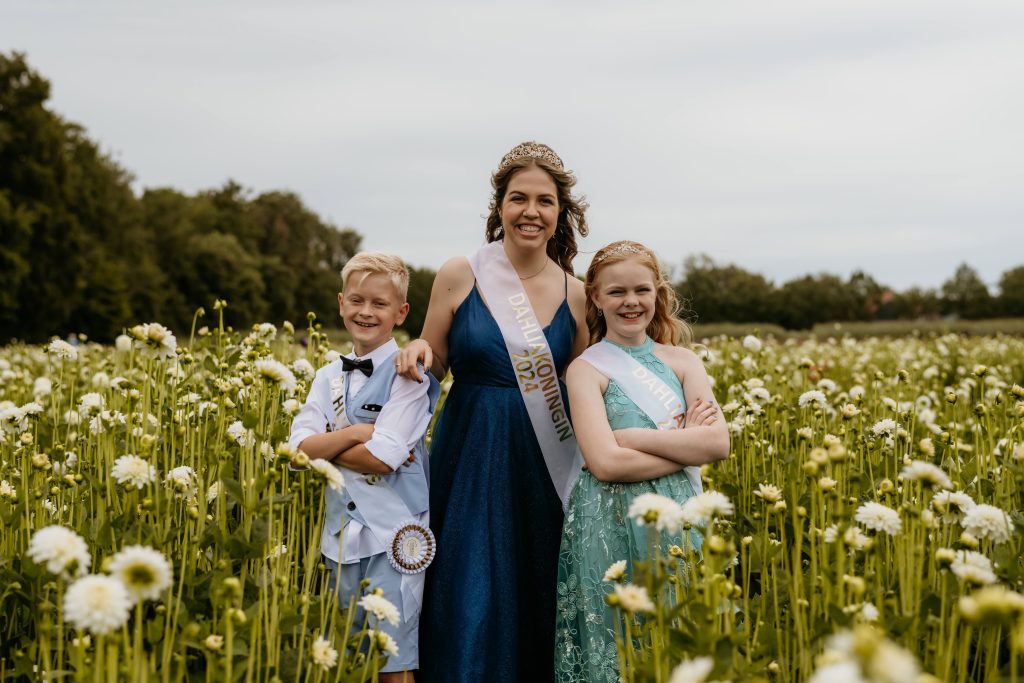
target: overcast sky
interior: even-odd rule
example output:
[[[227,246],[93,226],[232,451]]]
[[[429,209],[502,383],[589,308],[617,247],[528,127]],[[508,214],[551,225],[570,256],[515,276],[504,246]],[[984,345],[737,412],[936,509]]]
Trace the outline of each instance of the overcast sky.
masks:
[[[858,268],[897,288],[940,285],[965,260],[993,286],[1004,269],[1024,263],[1024,8],[1020,0],[960,2],[932,0],[581,2],[281,2],[4,0],[0,7],[0,50],[20,50],[53,85],[51,107],[86,130],[137,177],[137,187],[171,186],[189,192],[221,185],[229,177],[254,190],[291,189],[322,217],[363,233],[365,247],[396,252],[413,265],[434,267],[481,244],[491,173],[504,153],[521,140],[536,139],[553,146],[579,178],[577,189],[590,200],[591,236],[582,242],[576,270],[582,272],[596,248],[617,238],[638,238],[674,265],[697,252],[759,272],[778,282],[810,272],[849,273]]]

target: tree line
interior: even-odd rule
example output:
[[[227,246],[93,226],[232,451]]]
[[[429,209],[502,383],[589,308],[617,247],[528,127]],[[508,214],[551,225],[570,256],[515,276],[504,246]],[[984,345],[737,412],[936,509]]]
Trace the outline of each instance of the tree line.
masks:
[[[133,192],[131,174],[99,149],[82,128],[46,108],[51,86],[18,52],[0,55],[0,344],[14,338],[35,342],[72,331],[107,341],[138,321],[158,321],[183,334],[190,330],[197,307],[205,307],[211,317],[214,300],[227,299],[226,322],[239,329],[264,320],[304,324],[310,310],[329,325],[337,324],[336,296],[341,266],[360,249],[362,238],[354,229],[334,226],[306,207],[297,195],[283,190],[253,194],[232,180],[217,188],[189,194],[167,187]],[[965,264],[938,291],[914,289],[896,293],[859,271],[846,280],[828,274],[810,275],[776,286],[761,275],[699,255],[686,260],[677,288],[698,322],[725,321],[775,323],[791,329],[805,329],[818,322],[951,316],[965,317],[1024,316],[1024,266],[1005,272],[995,297],[971,268]],[[411,268],[410,313],[404,328],[412,335],[419,334],[435,272],[430,268]]]
[[[975,269],[963,262],[939,289],[911,288],[900,292],[878,282],[867,273],[856,271],[847,280],[828,273],[801,276],[777,286],[762,275],[731,264],[719,264],[704,254],[685,259],[682,278],[675,285],[677,292],[686,303],[692,317],[698,322],[748,322],[773,323],[792,330],[808,329],[819,323],[838,321],[911,320],[947,317],[972,320],[1000,317],[1024,317],[1024,265],[1003,272],[998,284],[998,293],[993,295]]]
[[[325,319],[335,312],[340,267],[360,248],[361,237],[354,229],[337,229],[308,209],[294,193],[274,191],[253,196],[236,183],[190,195],[170,188],[148,189],[137,195],[131,188],[132,176],[101,150],[79,126],[66,121],[46,107],[51,85],[18,54],[0,56],[0,343],[12,338],[37,341],[55,333],[82,332],[98,339],[109,339],[136,321],[157,320],[181,332],[190,329],[196,308],[204,305],[209,313],[214,299],[227,299],[226,322],[239,328],[255,321],[289,319],[304,326],[308,310]]]

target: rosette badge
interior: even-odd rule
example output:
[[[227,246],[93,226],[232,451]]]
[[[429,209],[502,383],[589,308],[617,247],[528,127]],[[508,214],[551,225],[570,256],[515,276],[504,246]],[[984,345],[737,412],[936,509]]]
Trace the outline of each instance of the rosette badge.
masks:
[[[435,537],[429,528],[415,521],[409,520],[399,525],[393,532],[388,544],[388,558],[395,570],[404,574],[415,574],[424,571],[434,558],[436,547]]]

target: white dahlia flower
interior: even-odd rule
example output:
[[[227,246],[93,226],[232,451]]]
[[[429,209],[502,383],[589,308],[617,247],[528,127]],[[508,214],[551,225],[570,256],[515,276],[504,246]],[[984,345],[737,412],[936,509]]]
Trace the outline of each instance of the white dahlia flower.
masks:
[[[827,400],[825,394],[820,390],[811,390],[801,394],[798,400],[799,407],[806,408],[814,404],[821,408],[825,408],[827,404]]]
[[[861,675],[860,666],[854,661],[844,660],[825,665],[817,669],[808,681],[808,683],[870,683]]]
[[[147,546],[133,545],[124,548],[109,559],[108,571],[122,582],[134,602],[157,599],[163,591],[171,586],[173,578],[172,566],[163,554]]]
[[[654,493],[644,493],[632,499],[628,512],[628,516],[634,519],[639,526],[653,525],[656,529],[666,531],[673,534],[678,532],[682,525],[682,509],[680,505],[670,498]]]
[[[338,658],[338,653],[331,643],[331,642],[319,635],[312,645],[310,651],[310,655],[315,665],[326,671],[332,668],[337,664]]]
[[[777,486],[770,484],[760,483],[757,490],[753,492],[755,496],[759,497],[767,503],[774,503],[782,499],[782,491]]]
[[[52,393],[52,380],[46,377],[39,377],[34,380],[33,387],[33,396],[38,399],[43,397],[48,396]]]
[[[194,498],[197,492],[196,475],[193,469],[189,466],[184,465],[171,469],[166,476],[164,482],[167,487],[173,491],[176,496],[190,500]]]
[[[78,352],[76,347],[65,341],[60,339],[53,339],[48,346],[47,350],[49,354],[60,360],[76,361],[78,358]]]
[[[76,532],[61,526],[54,525],[45,527],[36,531],[30,541],[27,553],[36,564],[44,564],[50,573],[58,575],[65,575],[73,572],[76,576],[83,574],[90,568],[91,558],[86,542]]]
[[[622,580],[625,574],[625,570],[627,565],[627,560],[618,560],[609,566],[604,575],[603,580],[609,582],[618,582]]]
[[[717,491],[707,491],[687,500],[682,507],[682,516],[684,521],[695,526],[706,526],[713,518],[731,516],[734,511],[733,504],[725,495]]]
[[[120,484],[130,484],[140,490],[157,479],[157,469],[137,455],[128,454],[117,458],[111,470],[111,476]]]
[[[392,625],[397,626],[400,620],[400,613],[396,606],[388,600],[382,595],[375,593],[368,593],[361,598],[357,604],[358,606],[374,616],[379,621],[386,621]]]
[[[397,643],[392,636],[385,632],[380,630],[372,630],[371,635],[378,649],[390,656],[397,656],[399,652]]]
[[[331,463],[321,459],[312,459],[309,464],[310,468],[315,471],[326,480],[326,484],[334,491],[341,491],[344,487],[344,477],[337,467]]]
[[[967,493],[960,491],[940,491],[934,495],[931,501],[931,505],[936,511],[942,515],[942,521],[946,523],[954,523],[959,522],[968,511],[975,507],[976,503]]]
[[[304,380],[308,381],[314,378],[315,374],[315,369],[311,363],[305,358],[299,358],[292,363],[291,368],[296,376]]]
[[[950,565],[950,571],[962,582],[978,586],[989,585],[997,582],[997,578],[993,571],[992,564],[988,557],[978,552],[966,550],[961,550],[956,553],[955,559]]]
[[[899,475],[899,479],[909,481],[919,481],[930,488],[935,488],[948,490],[953,488],[953,483],[943,470],[933,464],[924,461],[914,460],[905,466]]]
[[[158,359],[165,359],[175,357],[177,346],[176,339],[173,333],[161,324],[155,322],[137,326],[130,331],[135,338],[134,346],[146,356]]]
[[[978,504],[966,512],[960,523],[966,531],[977,538],[990,540],[997,544],[1005,543],[1011,538],[1013,530],[1013,524],[1008,515],[998,507],[986,504]]]
[[[614,588],[615,594],[618,598],[618,604],[626,611],[632,613],[644,612],[652,614],[655,610],[655,605],[651,600],[646,588],[632,584],[616,584]]]
[[[103,575],[90,575],[79,579],[69,586],[64,598],[64,616],[67,622],[79,629],[87,630],[96,635],[104,635],[120,629],[128,620],[132,604],[124,584],[118,579]]]
[[[892,437],[896,432],[898,427],[894,419],[890,418],[885,418],[875,423],[871,428],[871,432],[876,436],[883,436]]]
[[[208,489],[206,495],[208,503],[212,503],[220,495],[221,491],[221,485],[220,481],[215,481]]]
[[[254,366],[259,374],[267,381],[278,385],[280,389],[290,395],[294,393],[297,385],[296,377],[290,369],[279,361],[269,358],[263,358],[255,361]]]
[[[252,430],[245,428],[243,424],[240,420],[236,420],[229,425],[226,430],[230,438],[243,447],[252,446],[255,442],[255,436]]]
[[[705,683],[707,677],[710,673],[714,665],[713,657],[703,656],[690,660],[686,660],[682,662],[674,668],[669,679],[669,683]]]
[[[884,505],[874,502],[864,502],[857,510],[855,514],[855,520],[871,530],[886,533],[892,536],[899,534],[903,528],[898,512]]]
[[[89,392],[79,397],[79,411],[82,416],[87,416],[99,413],[103,408],[105,401],[102,395],[94,392]]]
[[[269,343],[275,339],[277,335],[277,327],[271,323],[265,322],[253,325],[252,331],[253,335],[266,343]]]

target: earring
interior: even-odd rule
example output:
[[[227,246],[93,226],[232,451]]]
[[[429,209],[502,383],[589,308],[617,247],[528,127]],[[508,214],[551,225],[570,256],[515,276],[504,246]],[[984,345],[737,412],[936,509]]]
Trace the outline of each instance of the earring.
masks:
[[[601,309],[597,309],[597,316],[599,317],[603,317],[603,312]]]

